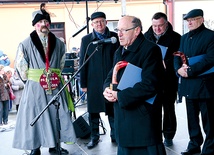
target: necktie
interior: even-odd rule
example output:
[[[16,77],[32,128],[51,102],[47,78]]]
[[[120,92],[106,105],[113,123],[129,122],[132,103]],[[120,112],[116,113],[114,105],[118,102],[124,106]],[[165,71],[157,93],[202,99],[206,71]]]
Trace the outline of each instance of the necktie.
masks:
[[[47,53],[47,37],[43,36],[45,37],[41,38],[41,41],[46,55]]]

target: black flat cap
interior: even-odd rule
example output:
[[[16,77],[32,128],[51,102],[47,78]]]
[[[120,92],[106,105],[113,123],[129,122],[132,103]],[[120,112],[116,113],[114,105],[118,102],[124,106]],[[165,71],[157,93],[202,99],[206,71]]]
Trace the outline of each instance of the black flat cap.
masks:
[[[105,13],[101,12],[94,12],[91,16],[91,20],[95,19],[96,18],[101,18],[99,17],[104,18],[106,19],[106,17]]]
[[[194,9],[189,12],[184,16],[184,20],[188,19],[189,18],[193,18],[198,16],[202,16],[203,18],[203,10],[199,9]]]

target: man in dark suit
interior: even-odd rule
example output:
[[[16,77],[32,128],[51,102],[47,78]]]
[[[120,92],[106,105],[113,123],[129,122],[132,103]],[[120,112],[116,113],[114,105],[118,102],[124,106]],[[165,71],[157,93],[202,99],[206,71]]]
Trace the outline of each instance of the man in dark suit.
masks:
[[[186,100],[187,115],[189,136],[190,140],[188,144],[187,149],[180,154],[185,155],[189,155],[201,152],[201,155],[214,155],[214,73],[200,75],[214,66],[214,32],[206,28],[204,24],[203,11],[199,9],[192,10],[183,17],[186,21],[189,31],[181,37],[180,51],[182,52],[181,58],[176,56],[175,59],[175,69],[177,73],[181,78],[180,92],[182,96],[184,96]],[[199,114],[201,114],[203,127],[206,136],[204,142],[202,152],[200,148],[203,142],[203,137],[200,126],[199,118]],[[193,59],[196,56],[201,56],[205,56],[199,61],[191,64],[190,61],[186,62],[185,58],[189,60]]]
[[[117,38],[117,34],[108,30],[107,24],[106,17],[105,13],[101,12],[96,12],[91,15],[91,19],[92,23],[91,24],[93,28],[93,32],[83,37],[81,42],[80,53],[80,65],[84,64],[84,61],[96,50],[95,54],[94,54],[80,71],[80,84],[83,92],[87,92],[87,102],[89,117],[89,122],[91,130],[91,139],[87,146],[89,150],[90,149],[97,145],[99,141],[100,136],[99,132],[99,128],[100,112],[107,112],[109,122],[111,130],[110,135],[111,133],[111,142],[115,142],[114,128],[113,123],[114,125],[113,105],[105,100],[102,93],[103,91],[103,83],[108,73],[112,67],[113,59],[114,54],[119,45],[118,40],[115,44],[110,43],[102,44],[92,44],[92,42],[113,37]]]
[[[153,15],[152,20],[152,25],[146,33],[144,34],[146,38],[155,43],[159,45],[163,46],[168,49],[167,50],[164,57],[163,58],[163,62],[165,66],[164,90],[163,105],[163,133],[165,140],[164,139],[164,144],[165,146],[169,146],[173,145],[173,139],[175,135],[177,125],[175,111],[175,101],[177,96],[178,84],[178,78],[175,73],[174,68],[174,58],[173,53],[177,51],[178,51],[179,48],[181,35],[174,31],[172,25],[168,22],[166,14],[161,12],[158,12]]]
[[[140,19],[133,16],[124,16],[119,20],[117,29],[119,40],[121,45],[115,53],[114,64],[114,68],[110,71],[104,84],[105,89],[103,93],[106,99],[114,104],[115,126],[115,131],[116,141],[118,145],[118,155],[164,155],[166,154],[164,146],[162,142],[162,107],[161,103],[163,90],[162,83],[164,70],[160,48],[154,43],[147,40],[142,33],[142,25]],[[119,83],[124,71],[124,68],[118,69],[123,66],[126,61],[142,69],[141,76],[142,80],[133,86],[119,91],[116,86],[116,82]],[[148,99],[156,95],[155,101],[151,104],[145,101]],[[113,90],[109,87],[112,82],[115,87]],[[131,77],[130,80],[133,80],[132,77],[137,76],[130,73]],[[115,75],[115,70],[117,70],[117,75]]]

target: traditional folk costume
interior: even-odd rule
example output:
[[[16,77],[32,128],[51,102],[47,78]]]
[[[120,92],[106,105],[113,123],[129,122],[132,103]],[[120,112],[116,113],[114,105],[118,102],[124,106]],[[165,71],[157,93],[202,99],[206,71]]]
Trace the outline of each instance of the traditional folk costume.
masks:
[[[64,65],[65,52],[65,48],[64,43],[53,34],[54,33],[49,32],[47,39],[47,49],[48,51],[47,54],[40,39],[36,31],[33,31],[28,38],[19,44],[15,62],[15,67],[22,80],[25,82],[25,86],[18,111],[15,131],[13,145],[14,148],[31,150],[36,149],[42,146],[52,148],[56,146],[58,140],[56,124],[56,107],[53,103],[48,107],[38,120],[33,126],[30,125],[35,117],[39,115],[40,113],[47,105],[59,91],[63,87],[63,83],[60,77],[61,71]],[[74,143],[76,139],[75,133],[70,115],[70,110],[74,110],[73,105],[71,99],[64,89],[59,95],[56,101],[60,104],[59,111],[60,127],[61,125],[60,136],[60,142],[70,142]],[[48,93],[40,84],[41,80],[40,78],[42,74],[46,74],[47,69],[59,77],[60,82],[56,88],[52,90]],[[33,26],[35,23],[35,18],[37,21],[42,20],[36,15],[33,21]],[[42,18],[46,20],[46,17]],[[49,79],[53,77],[49,77],[48,81]]]

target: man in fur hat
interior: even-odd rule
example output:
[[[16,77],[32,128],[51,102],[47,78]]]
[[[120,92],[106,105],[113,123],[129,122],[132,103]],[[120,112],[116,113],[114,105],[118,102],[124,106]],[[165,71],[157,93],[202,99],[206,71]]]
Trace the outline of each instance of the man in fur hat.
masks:
[[[62,91],[57,99],[58,101],[48,107],[35,124],[32,125],[32,121],[48,104],[59,91],[63,85],[60,74],[64,64],[65,52],[65,47],[63,42],[52,33],[49,30],[51,22],[49,14],[43,9],[33,12],[33,17],[32,24],[35,28],[28,38],[27,38],[19,44],[15,61],[15,68],[20,77],[25,83],[25,88],[20,103],[19,110],[17,117],[16,127],[14,136],[13,147],[18,149],[31,150],[30,155],[41,155],[40,147],[48,147],[50,153],[56,153],[69,154],[67,150],[61,148],[58,142],[59,138],[58,134],[58,130],[56,126],[56,113],[59,109],[59,118],[64,121],[60,121],[60,142],[75,142],[76,138],[69,112],[69,110],[73,110],[71,98],[67,95],[66,91]],[[55,107],[60,105],[60,108]]]

